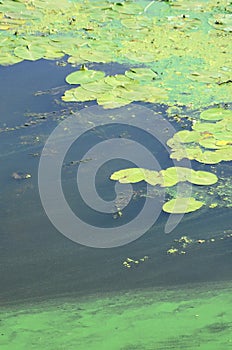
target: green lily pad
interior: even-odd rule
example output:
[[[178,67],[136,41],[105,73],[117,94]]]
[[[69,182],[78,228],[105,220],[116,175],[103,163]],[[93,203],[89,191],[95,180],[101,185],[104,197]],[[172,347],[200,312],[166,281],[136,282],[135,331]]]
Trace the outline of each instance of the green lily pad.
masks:
[[[101,71],[90,70],[84,69],[83,69],[73,72],[66,77],[66,82],[70,84],[81,84],[93,82],[103,78],[105,75],[105,73]]]
[[[114,109],[112,108],[117,108],[128,105],[129,104],[133,101],[131,100],[122,98],[124,97],[118,96],[117,95],[115,91],[109,92],[111,91],[109,91],[98,97],[97,98],[97,103],[105,108]]]
[[[170,187],[175,185],[179,182],[187,181],[191,174],[191,169],[183,167],[171,167],[164,170],[161,170],[160,173],[162,177],[162,181],[161,186],[164,187]]]
[[[231,117],[232,119],[232,112],[231,110],[227,110],[222,108],[212,108],[204,111],[200,114],[200,118],[205,120],[209,120],[216,121],[224,119],[226,117]]]
[[[153,81],[157,79],[158,75],[158,74],[151,69],[149,68],[131,68],[130,70],[125,72],[125,75],[131,79],[139,81],[141,83],[148,83]]]
[[[165,203],[162,208],[164,212],[175,214],[180,214],[189,213],[197,210],[201,208],[204,204],[203,202],[195,200],[195,198],[191,197],[186,198],[182,197],[174,199],[173,199]]]
[[[193,131],[194,130],[202,133],[204,132],[210,134],[210,133],[212,134],[217,131],[220,131],[224,129],[224,125],[220,124],[220,122],[216,123],[203,123],[199,121],[192,126]]]
[[[176,140],[182,143],[187,143],[198,142],[200,138],[200,133],[196,131],[182,130],[178,132],[174,135],[174,140]]]
[[[98,94],[103,94],[107,92],[112,90],[112,87],[105,82],[105,79],[101,79],[99,80],[84,84],[83,82],[81,85],[81,87],[86,90],[94,92]]]
[[[191,173],[189,174],[188,181],[192,183],[192,184],[201,185],[211,185],[215,184],[218,180],[218,178],[215,174],[205,171],[197,171],[191,170]]]
[[[217,146],[216,143],[216,139],[214,138],[205,138],[207,139],[203,139],[199,141],[199,145],[207,149],[219,149],[220,147],[221,146]]]
[[[108,76],[105,78],[105,82],[109,85],[114,88],[120,86],[125,86],[131,83],[133,81],[130,78],[122,74],[117,74],[113,76]]]
[[[216,151],[215,152],[211,151],[204,151],[206,152],[202,152],[201,155],[198,156],[194,159],[201,163],[208,164],[216,164],[222,161],[221,154]]]
[[[43,48],[39,46],[31,44],[26,45],[28,46],[19,46],[14,49],[14,54],[18,57],[25,60],[29,60],[34,61],[40,59],[46,54],[46,50]]]
[[[199,185],[211,185],[217,182],[218,179],[216,175],[212,173],[204,171],[195,171],[189,168],[181,167],[171,167],[166,169],[159,172],[152,170],[145,169],[141,168],[130,168],[117,171],[112,174],[110,178],[112,180],[117,180],[121,183],[134,183],[142,181],[145,181],[153,186],[158,185],[162,187],[171,187],[175,185],[179,182],[187,181]]]
[[[229,148],[216,150],[215,152],[216,156],[214,157],[217,157],[221,159],[221,161],[231,161],[232,159],[232,147]]]
[[[124,169],[114,172],[110,177],[111,180],[117,180],[121,183],[136,183],[144,180],[144,173],[143,169],[139,168],[131,168],[127,169]]]
[[[159,172],[157,171],[145,169],[143,169],[144,175],[144,181],[146,181],[148,183],[153,186],[160,185],[162,184],[162,178]]]
[[[192,160],[199,158],[202,154],[202,151],[200,147],[198,146],[196,146],[192,148],[185,147],[181,147],[176,149],[171,153],[170,157],[171,159],[175,159],[179,161],[185,158]]]

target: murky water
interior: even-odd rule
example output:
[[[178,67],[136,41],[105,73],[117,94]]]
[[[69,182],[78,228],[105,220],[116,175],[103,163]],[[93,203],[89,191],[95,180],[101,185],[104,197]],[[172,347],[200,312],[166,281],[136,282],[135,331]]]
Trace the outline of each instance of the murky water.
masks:
[[[69,66],[59,67],[55,62],[39,61],[34,63],[23,62],[12,67],[0,67],[1,82],[0,87],[1,144],[0,157],[1,170],[0,175],[0,198],[1,236],[0,254],[1,258],[1,302],[4,306],[53,300],[62,297],[78,299],[89,296],[97,296],[99,300],[109,293],[131,293],[138,290],[142,293],[153,288],[162,288],[166,290],[172,288],[186,288],[191,285],[201,286],[213,281],[217,287],[231,280],[231,256],[232,246],[231,239],[226,236],[231,234],[231,209],[201,210],[192,214],[185,215],[182,221],[171,234],[164,234],[164,226],[168,216],[163,213],[153,227],[144,235],[130,244],[116,248],[106,249],[89,248],[70,241],[54,228],[43,210],[38,191],[38,167],[40,154],[47,138],[62,117],[66,118],[74,108],[82,109],[84,105],[62,103],[60,97],[65,88],[64,78],[73,69]],[[113,136],[141,137],[130,130],[117,126],[103,130],[99,129],[83,139],[82,148],[74,147],[66,157],[62,172],[63,184],[73,210],[78,209],[83,217],[103,227],[118,225],[118,221],[111,215],[106,216],[95,214],[80,203],[79,193],[74,190],[78,161],[91,144]],[[97,181],[99,192],[103,198],[110,200],[114,198],[113,184],[109,179],[110,174],[123,165],[123,161],[115,161],[103,167]],[[191,237],[195,243],[188,247],[186,254],[168,255],[167,250],[177,245],[176,240],[183,236]],[[129,208],[122,220],[129,220],[141,207],[145,198],[138,196],[131,209]],[[129,257],[135,260],[148,256],[147,260],[128,269],[121,264]],[[32,175],[29,179],[18,180],[11,178],[14,171]],[[146,143],[157,156],[161,150],[147,139]],[[124,68],[110,65],[106,67],[109,74]],[[168,156],[160,160],[162,167],[170,166]],[[149,106],[148,107],[165,113],[165,106]],[[144,184],[133,187],[136,193],[144,190]],[[208,243],[203,244],[196,241],[205,239]],[[3,349],[16,349],[14,346]],[[133,346],[124,349],[140,348]],[[122,348],[115,345],[114,349]]]
[[[35,63],[21,63],[12,67],[1,67],[1,127],[5,130],[1,134],[1,253],[2,267],[1,299],[2,303],[36,297],[45,299],[68,293],[76,293],[82,295],[121,290],[127,290],[157,286],[168,286],[196,282],[229,280],[231,276],[230,268],[231,260],[231,240],[217,239],[213,244],[194,244],[188,254],[177,256],[168,256],[166,252],[174,244],[174,240],[186,235],[197,240],[212,237],[223,237],[223,232],[231,229],[231,209],[203,210],[187,215],[171,234],[164,234],[164,224],[167,218],[167,214],[162,214],[157,222],[144,236],[132,243],[121,247],[109,249],[95,249],[82,246],[67,239],[52,226],[42,207],[38,193],[37,176],[39,157],[46,138],[54,128],[61,115],[67,116],[71,108],[78,105],[61,103],[60,97],[65,87],[64,78],[72,68],[68,67],[58,67],[54,62],[40,61]],[[63,169],[63,178],[70,202],[75,208],[77,195],[73,190],[77,167],[70,163],[81,158],[81,152],[74,148],[66,159],[66,164]],[[115,162],[103,169],[99,182],[101,195],[109,198],[113,197],[113,186],[108,176],[122,164]],[[84,140],[83,149],[87,148],[92,142],[125,132],[130,133],[130,130],[119,129],[107,130],[108,135],[99,132]],[[83,206],[81,214],[103,226],[118,224],[111,216],[95,216]],[[135,268],[129,270],[123,267],[122,263],[127,257],[140,258],[146,255],[150,257],[147,261]],[[18,171],[31,174],[31,178],[23,180],[12,179],[11,174]],[[143,198],[136,200],[132,210],[127,212],[128,218],[141,205]],[[19,126],[18,130],[6,131],[6,128]],[[34,112],[40,114],[34,117],[35,125],[31,124]],[[36,92],[56,88],[60,88],[37,94]],[[141,186],[136,185],[135,190],[141,190]],[[109,66],[109,71],[117,68]],[[168,159],[164,163],[168,164]]]

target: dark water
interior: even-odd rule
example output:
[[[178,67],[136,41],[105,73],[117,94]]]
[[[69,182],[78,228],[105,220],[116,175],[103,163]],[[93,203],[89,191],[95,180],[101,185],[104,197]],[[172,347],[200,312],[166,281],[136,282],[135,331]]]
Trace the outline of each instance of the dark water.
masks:
[[[38,171],[39,157],[45,141],[56,125],[61,115],[68,116],[72,108],[81,109],[84,104],[61,103],[60,97],[67,86],[64,80],[65,76],[74,69],[69,66],[61,67],[50,61],[39,61],[34,63],[24,62],[11,67],[0,67],[1,82],[0,87],[0,138],[1,142],[0,157],[1,170],[0,175],[0,213],[1,223],[0,230],[1,288],[0,297],[2,303],[14,302],[18,300],[39,298],[46,299],[61,295],[75,294],[84,295],[157,286],[170,286],[198,282],[231,280],[231,260],[232,246],[231,239],[224,238],[231,228],[231,209],[202,210],[185,216],[176,229],[170,234],[164,234],[164,226],[168,216],[163,213],[153,227],[143,236],[130,244],[116,248],[106,249],[89,248],[70,241],[55,229],[47,217],[41,204],[38,189]],[[62,174],[65,188],[69,196],[70,203],[75,209],[77,194],[73,189],[77,168],[69,163],[79,159],[83,150],[95,140],[100,140],[115,135],[126,133],[133,135],[130,129],[124,130],[117,126],[113,130],[99,131],[83,140],[83,149],[74,149],[65,160]],[[103,198],[113,199],[113,187],[108,178],[111,173],[124,163],[117,161],[106,165],[98,179],[99,192]],[[181,236],[188,236],[195,240],[215,238],[215,242],[207,244],[195,244],[188,248],[187,254],[173,256],[167,254],[167,250],[172,247]],[[118,223],[110,216],[94,216],[83,206],[81,214],[103,226]],[[122,266],[122,262],[128,257],[139,259],[146,255],[149,259],[130,270]],[[20,172],[31,174],[31,178],[19,181],[11,178],[11,173]],[[140,208],[144,199],[140,198],[127,213],[127,219]],[[108,65],[107,74],[123,71],[122,67]],[[170,165],[167,157],[161,161],[163,167]],[[54,89],[45,94],[35,92],[48,90]],[[164,107],[151,107],[164,112]],[[142,188],[136,185],[134,190],[138,191]],[[18,126],[17,130],[6,130]],[[33,117],[33,113],[39,113],[39,115]],[[157,154],[161,151],[156,149]]]

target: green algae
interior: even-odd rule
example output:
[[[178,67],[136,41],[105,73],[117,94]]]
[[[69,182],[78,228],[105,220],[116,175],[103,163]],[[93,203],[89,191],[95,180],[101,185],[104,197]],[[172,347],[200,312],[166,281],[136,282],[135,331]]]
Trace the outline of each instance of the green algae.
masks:
[[[230,102],[231,91],[231,45],[230,34],[231,6],[229,1],[195,1],[190,4],[181,0],[164,2],[130,1],[113,2],[104,0],[100,2],[86,0],[86,2],[61,0],[58,5],[54,0],[16,1],[2,0],[0,4],[0,45],[1,53],[0,64],[5,65],[14,64],[23,60],[52,59],[58,59],[67,54],[69,64],[86,64],[96,62],[100,63],[115,62],[130,65],[137,75],[134,85],[138,80],[141,86],[138,92],[134,88],[124,97],[121,90],[111,96],[107,95],[91,96],[101,104],[105,102],[105,108],[113,108],[134,101],[157,102],[164,102],[170,105],[186,105],[190,108],[203,107],[215,103]],[[153,89],[160,89],[153,92],[154,96],[151,100],[143,98],[149,88],[152,93]],[[133,79],[133,72],[125,73]],[[143,83],[146,76],[146,84]],[[87,95],[86,101],[90,99]]]
[[[58,299],[51,302],[41,302],[13,307],[2,307],[1,318],[1,335],[0,342],[2,350],[45,349],[49,350],[56,349],[100,350],[159,349],[178,349],[183,348],[193,350],[199,349],[206,350],[230,349],[232,340],[231,335],[232,326],[231,287],[229,283],[221,282],[220,286],[212,284],[191,285],[187,287],[126,292],[124,294],[100,295],[86,299]],[[172,259],[178,258],[171,255],[167,258]],[[127,268],[124,274],[131,273]]]

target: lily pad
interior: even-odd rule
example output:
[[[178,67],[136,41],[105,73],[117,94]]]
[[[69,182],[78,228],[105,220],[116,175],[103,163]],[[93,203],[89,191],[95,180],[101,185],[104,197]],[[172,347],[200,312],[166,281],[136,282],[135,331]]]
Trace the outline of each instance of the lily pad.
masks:
[[[105,75],[105,73],[101,71],[90,70],[84,69],[83,69],[73,72],[66,77],[66,82],[70,84],[81,84],[93,82],[103,78]]]
[[[211,185],[215,184],[218,180],[218,178],[215,174],[205,171],[197,171],[191,170],[191,173],[189,174],[188,181],[192,183],[192,184],[201,185]]]
[[[182,130],[178,132],[174,135],[174,140],[177,140],[182,143],[187,143],[198,142],[200,138],[200,133],[196,132],[197,131]]]
[[[195,198],[191,197],[186,198],[182,197],[174,199],[172,199],[164,204],[162,210],[168,213],[177,214],[181,214],[193,212],[201,208],[204,204],[203,202],[195,200]]]
[[[222,161],[221,153],[217,153],[217,151],[213,152],[214,151],[204,151],[206,152],[202,152],[201,155],[198,156],[194,159],[201,163],[208,164],[216,164]]]
[[[162,183],[162,179],[159,172],[157,171],[145,169],[143,169],[144,175],[144,181],[145,181],[149,184],[153,186],[154,186],[158,185]]]
[[[40,59],[46,54],[46,50],[43,48],[39,46],[31,44],[26,45],[28,46],[20,46],[15,48],[14,50],[14,54],[18,57],[25,60],[29,60],[34,61]]]
[[[200,114],[200,118],[205,120],[209,120],[216,121],[221,120],[226,117],[231,117],[232,119],[232,112],[231,110],[227,110],[222,108],[212,108],[204,111]]]
[[[157,79],[158,78],[158,74],[151,69],[149,68],[131,68],[130,70],[125,72],[125,75],[131,79],[139,81],[141,83],[148,83],[153,81]]]
[[[117,180],[121,183],[136,183],[144,180],[144,173],[143,169],[139,168],[131,168],[127,169],[124,169],[114,172],[110,177],[111,180]]]

